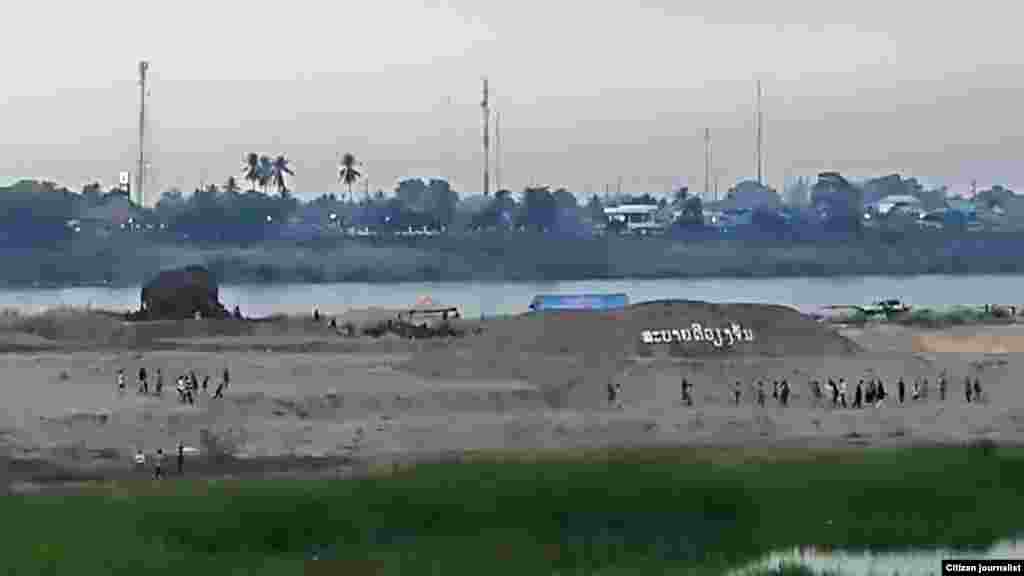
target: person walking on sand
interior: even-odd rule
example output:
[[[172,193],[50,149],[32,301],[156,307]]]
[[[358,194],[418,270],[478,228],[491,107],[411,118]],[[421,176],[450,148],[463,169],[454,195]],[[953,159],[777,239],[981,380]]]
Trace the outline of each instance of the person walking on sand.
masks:
[[[223,394],[224,384],[222,380],[217,386],[214,392],[213,399],[223,399]]]
[[[607,384],[608,403],[610,407],[614,406],[616,402],[616,389],[615,384],[609,381]]]
[[[779,381],[777,380],[773,380],[773,382],[772,386],[773,390],[772,394],[773,400],[778,400],[779,394]]]
[[[854,398],[854,409],[861,409],[863,405],[863,379],[860,379],[855,389]]]
[[[176,389],[178,397],[180,403],[185,403],[186,398],[185,397],[186,388],[184,376],[178,376],[176,383]]]
[[[154,475],[155,479],[161,479],[163,476],[162,464],[163,458],[163,449],[158,449],[154,458]]]
[[[741,396],[741,387],[742,385],[740,381],[736,381],[734,386],[733,393],[734,405],[738,406],[740,404]]]
[[[971,380],[969,376],[966,376],[964,382],[964,387],[966,400],[967,404],[972,402],[972,385]]]
[[[139,381],[139,394],[148,394],[148,389],[147,372],[144,366],[140,367],[138,375]]]
[[[875,385],[874,381],[869,379],[865,387],[864,400],[865,405],[869,406],[874,403],[875,395]]]
[[[832,378],[828,378],[828,383],[829,391],[831,395],[831,402],[832,408],[836,408],[838,404],[839,389],[835,382]]]
[[[766,393],[764,389],[764,385],[763,381],[758,381],[756,394],[757,396],[757,402],[760,407],[764,407],[766,399]]]
[[[683,388],[683,400],[685,404],[689,407],[693,407],[693,400],[692,393],[693,385],[684,379]]]
[[[974,399],[975,403],[982,403],[982,391],[979,377],[975,377],[973,385]]]
[[[163,381],[163,377],[162,370],[158,367],[156,375],[155,389],[154,391],[156,396],[159,397],[162,395]]]
[[[847,395],[848,390],[846,382],[844,378],[840,378],[840,404],[843,409],[848,408]]]
[[[225,391],[228,387],[230,382],[230,377],[229,372],[227,367],[226,366],[223,372],[223,383]]]
[[[190,373],[190,389],[194,391],[198,391],[199,387],[199,381],[196,374],[193,369]]]
[[[897,383],[898,389],[898,400],[900,404],[904,404],[905,400],[906,387],[904,380],[901,376]]]
[[[116,382],[117,388],[119,393],[123,394],[126,389],[126,382],[123,368],[118,368],[116,375]]]
[[[208,393],[208,387],[210,379],[210,375],[205,375],[203,380],[202,383],[202,391],[204,394]]]
[[[145,455],[141,449],[137,449],[137,450],[134,456],[134,463],[137,471],[144,470],[145,466]]]
[[[688,384],[687,380],[684,376],[681,380],[681,386],[680,390],[681,396],[680,395],[681,402],[685,403],[687,396],[687,390]]]
[[[940,401],[944,402],[946,398],[947,386],[946,372],[944,371],[940,374],[938,382],[938,386]]]
[[[184,458],[184,446],[183,442],[179,441],[177,445],[177,471],[178,475],[183,475]]]
[[[780,385],[780,402],[783,407],[787,407],[790,394],[790,387],[787,380],[783,379]]]
[[[921,393],[921,387],[920,380],[917,377],[912,384],[911,393],[912,400],[916,402],[920,399]]]

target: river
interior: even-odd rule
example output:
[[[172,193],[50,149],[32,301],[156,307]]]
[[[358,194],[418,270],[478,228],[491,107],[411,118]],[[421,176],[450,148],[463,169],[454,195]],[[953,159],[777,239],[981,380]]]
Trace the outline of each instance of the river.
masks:
[[[819,278],[775,278],[753,279],[729,278],[697,279],[607,280],[560,282],[488,283],[457,282],[376,284],[356,283],[249,285],[223,285],[220,289],[221,301],[230,309],[238,305],[246,316],[262,316],[279,313],[308,314],[316,307],[326,314],[337,313],[352,308],[409,306],[425,295],[442,304],[459,306],[467,317],[523,313],[534,296],[540,293],[626,293],[632,302],[662,299],[686,299],[716,302],[747,302],[784,304],[809,312],[834,304],[869,304],[881,299],[896,298],[914,306],[943,307],[955,305],[1024,304],[1024,275],[922,275],[918,276],[862,276]],[[0,289],[0,307],[33,313],[59,306],[89,307],[124,311],[138,309],[140,288],[73,287],[60,289]]]

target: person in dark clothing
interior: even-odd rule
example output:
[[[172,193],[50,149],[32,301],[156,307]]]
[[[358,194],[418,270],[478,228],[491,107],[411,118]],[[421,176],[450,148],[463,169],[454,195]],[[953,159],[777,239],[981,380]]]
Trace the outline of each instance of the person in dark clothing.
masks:
[[[875,384],[873,381],[869,380],[866,385],[865,389],[864,400],[865,404],[869,406],[874,404],[875,396]]]
[[[817,380],[812,380],[810,384],[811,384],[812,395],[814,402],[815,406],[820,405],[822,398],[822,391],[820,382]]]
[[[863,380],[861,379],[858,383],[855,390],[854,401],[854,408],[858,409],[862,408],[863,404]]]
[[[315,323],[320,321],[320,314],[318,309],[314,309],[313,318]]]
[[[684,379],[683,386],[683,400],[685,404],[689,407],[693,407],[693,400],[692,393],[693,385]]]
[[[833,409],[838,405],[839,397],[839,388],[836,384],[834,380],[830,378],[828,382],[831,394],[831,402]]]
[[[196,391],[199,389],[199,381],[195,372],[190,370],[190,380],[191,390]]]
[[[230,377],[229,372],[227,367],[225,367],[223,374],[223,385],[226,390],[229,385],[230,381]]]
[[[884,383],[881,379],[878,379],[878,391],[877,398],[879,401],[883,401],[887,399],[888,395]]]
[[[947,382],[945,372],[943,372],[939,378],[938,385],[940,400],[944,402],[946,398],[947,386]]]
[[[742,385],[740,381],[736,381],[733,392],[734,401],[734,405],[739,405],[741,398],[741,387]]]
[[[685,403],[686,401],[688,384],[687,380],[684,376],[681,381],[681,386],[680,390],[681,394],[681,401]]]
[[[156,455],[154,459],[154,477],[157,479],[161,479],[163,476],[162,464],[163,462],[163,453],[162,449],[158,449]]]
[[[148,390],[147,373],[145,367],[140,367],[138,376],[139,380],[139,392],[142,394],[148,394]]]
[[[607,390],[608,402],[610,406],[614,406],[616,399],[616,388],[612,382],[607,382]]]
[[[179,475],[183,474],[184,456],[184,443],[179,441],[177,448],[177,472]]]
[[[764,389],[764,385],[763,381],[759,381],[757,391],[757,402],[760,407],[764,407],[766,399],[766,393]]]
[[[787,380],[783,379],[780,385],[780,402],[783,407],[787,406],[790,394],[790,388]]]
[[[981,403],[982,399],[982,392],[979,378],[975,377],[973,385],[974,398],[975,402]]]
[[[222,399],[223,397],[224,384],[222,380],[217,386],[214,393],[213,398],[218,399]]]
[[[967,403],[971,403],[972,399],[972,384],[969,376],[965,377],[964,384],[965,395]]]
[[[903,404],[905,400],[905,396],[906,390],[905,383],[902,377],[898,380],[898,400],[900,404]]]
[[[236,304],[233,311],[233,315],[235,319],[242,319],[242,315],[240,311],[240,307]]]
[[[205,375],[202,384],[202,390],[205,394],[208,390],[208,388],[210,377],[209,375]]]
[[[155,386],[155,395],[158,397],[162,395],[163,379],[162,370],[158,368],[157,370]]]
[[[777,380],[773,380],[773,385],[772,383],[773,390],[772,395],[773,399],[778,400],[779,396],[779,381]]]

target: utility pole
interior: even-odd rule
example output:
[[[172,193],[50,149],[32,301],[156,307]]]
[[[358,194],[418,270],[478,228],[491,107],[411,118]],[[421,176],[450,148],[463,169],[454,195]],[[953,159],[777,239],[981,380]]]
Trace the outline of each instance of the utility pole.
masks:
[[[621,197],[622,193],[622,177],[618,175],[617,182],[617,195]]]
[[[757,91],[756,100],[756,148],[757,170],[757,180],[758,184],[763,184],[762,169],[762,126],[761,103],[761,82],[757,79],[756,86]]]
[[[500,122],[500,112],[496,110],[495,113],[495,185],[496,191],[500,191],[502,188],[501,173],[501,145]]]
[[[137,204],[141,207],[144,203],[144,197],[145,159],[144,151],[145,121],[146,76],[149,68],[149,62],[145,61],[140,61],[138,65],[139,76],[140,96],[139,123],[138,130],[139,134],[138,149],[139,153],[136,180],[136,188]]]
[[[711,194],[710,179],[711,153],[711,142],[710,129],[706,127],[704,136],[705,148],[705,168],[704,191],[704,198],[709,199]]]
[[[485,197],[489,196],[489,123],[489,118],[490,114],[488,100],[488,80],[486,76],[482,78],[483,84],[483,94],[481,103],[483,122],[483,145],[484,157],[483,180],[483,193]]]

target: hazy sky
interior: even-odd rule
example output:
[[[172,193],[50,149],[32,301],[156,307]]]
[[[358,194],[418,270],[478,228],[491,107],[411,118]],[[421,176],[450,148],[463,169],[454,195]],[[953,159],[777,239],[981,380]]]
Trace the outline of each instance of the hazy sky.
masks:
[[[767,179],[777,187],[789,176],[834,169],[855,177],[901,172],[962,191],[974,177],[982,187],[1001,182],[1024,193],[1024,119],[1024,60],[1020,30],[1024,4],[1003,0],[944,2],[905,0],[838,2],[804,0],[681,2],[677,0],[616,2],[562,0],[501,2],[487,0],[211,1],[145,2],[75,1],[9,3],[0,35],[0,178],[47,177],[76,188],[92,179],[113,185],[120,170],[132,170],[137,152],[137,60],[151,59],[152,162],[160,191],[175,185],[191,191],[201,180],[220,183],[239,172],[246,151],[289,155],[297,173],[292,187],[305,197],[340,191],[335,168],[338,155],[349,150],[364,162],[371,188],[392,188],[396,178],[411,175],[448,175],[460,193],[478,193],[482,187],[480,75],[490,76],[493,107],[501,112],[503,186],[517,190],[532,182],[567,186],[577,193],[602,191],[621,177],[624,192],[664,192],[680,181],[703,190],[703,129],[712,128],[714,165],[722,190],[754,173],[754,80],[763,80]]]

